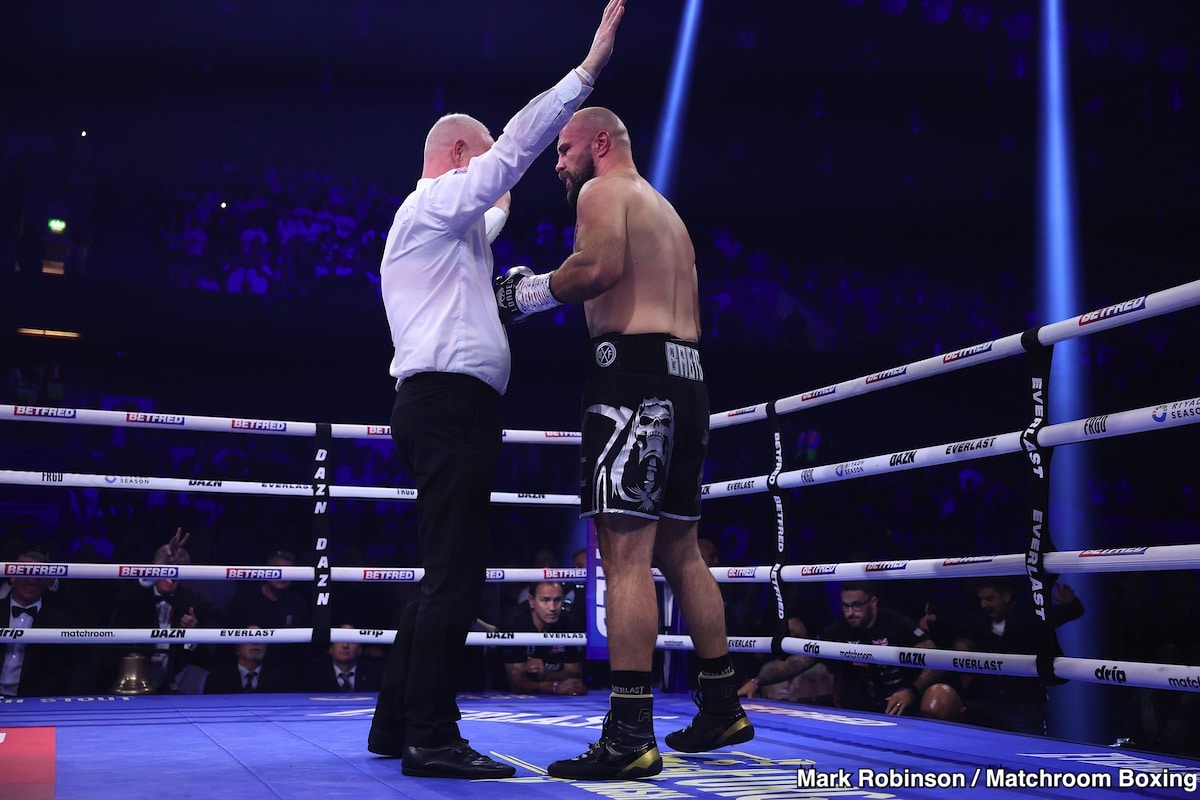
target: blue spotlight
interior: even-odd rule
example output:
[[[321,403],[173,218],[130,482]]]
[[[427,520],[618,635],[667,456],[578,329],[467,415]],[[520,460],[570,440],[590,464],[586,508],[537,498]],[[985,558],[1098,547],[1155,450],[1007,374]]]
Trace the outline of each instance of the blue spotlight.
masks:
[[[658,134],[651,161],[650,181],[664,196],[671,198],[677,160],[679,132],[686,113],[686,104],[701,13],[702,0],[687,0],[680,24],[679,33],[668,85],[667,95],[660,120]]]
[[[1050,322],[1071,317],[1084,309],[1077,260],[1074,179],[1071,163],[1071,130],[1069,120],[1069,89],[1065,64],[1067,33],[1064,23],[1063,0],[1043,0],[1041,40],[1039,219],[1040,234],[1039,272],[1039,304]],[[1088,517],[1087,466],[1084,447],[1095,446],[1079,444],[1058,448],[1051,462],[1050,532],[1057,548],[1064,550],[1084,549],[1095,546]],[[1051,690],[1050,735],[1080,741],[1096,741],[1107,736],[1102,710],[1116,701],[1112,694],[1097,695],[1107,687],[1071,682]],[[1056,344],[1051,375],[1049,422],[1060,422],[1087,416],[1082,350],[1078,339]],[[1096,576],[1072,575],[1069,581],[1088,610],[1082,619],[1059,628],[1059,639],[1066,656],[1101,658],[1100,631],[1108,615]]]

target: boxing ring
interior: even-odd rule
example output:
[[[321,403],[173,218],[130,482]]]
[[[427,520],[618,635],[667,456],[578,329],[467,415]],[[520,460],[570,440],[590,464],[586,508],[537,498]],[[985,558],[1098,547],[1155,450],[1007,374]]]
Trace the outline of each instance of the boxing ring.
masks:
[[[763,584],[776,597],[779,624],[785,622],[784,591],[789,584],[851,580],[954,579],[987,575],[1028,576],[1035,601],[1045,604],[1057,574],[1193,569],[1200,561],[1200,544],[1055,550],[1049,512],[1050,455],[1056,447],[1176,428],[1200,422],[1200,397],[1162,398],[1156,404],[1073,420],[1049,422],[1050,355],[1056,343],[1200,306],[1200,280],[1090,311],[1069,319],[757,405],[712,414],[713,432],[752,422],[769,424],[775,465],[769,473],[704,484],[704,501],[765,493],[775,507],[777,559],[773,565],[713,568],[718,582]],[[944,797],[965,794],[1000,797],[1180,796],[1195,791],[1200,761],[1001,732],[952,723],[761,701],[746,702],[758,736],[742,748],[697,756],[664,752],[664,773],[641,783],[570,783],[545,777],[544,764],[578,753],[597,737],[608,696],[547,699],[493,692],[461,695],[464,734],[479,748],[518,767],[513,780],[475,783],[469,790],[495,796],[563,796],[567,791],[625,797]],[[138,797],[161,793],[167,777],[173,795],[220,791],[252,797],[403,797],[458,796],[460,782],[402,777],[396,761],[373,757],[364,749],[373,696],[108,696],[14,699],[0,703],[0,797],[106,796]],[[314,582],[313,627],[264,630],[194,628],[174,632],[189,644],[229,644],[267,636],[274,643],[389,642],[396,631],[331,628],[328,599],[341,583],[417,583],[422,570],[331,564],[331,500],[413,501],[415,489],[334,485],[334,440],[388,438],[389,427],[9,405],[0,411],[6,421],[305,437],[314,440],[311,483],[290,483],[2,469],[0,484],[276,496],[307,500],[313,507],[313,566],[2,563],[4,574],[80,579],[287,580]],[[1000,456],[1017,458],[1026,468],[1031,485],[1025,552],[998,554],[949,553],[937,558],[806,564],[783,564],[789,525],[785,497],[821,485]],[[1019,355],[1026,357],[1026,423],[1019,428],[798,469],[785,464],[779,417]],[[1200,666],[1072,657],[1062,654],[1052,636],[1043,652],[1022,655],[855,645],[786,636],[741,636],[730,630],[731,652],[795,654],[950,670],[1189,692],[1200,692]],[[155,629],[2,629],[0,636],[28,644],[143,644],[157,641]],[[489,582],[588,581],[589,631],[600,608],[604,572],[594,565],[586,569],[488,569]],[[689,720],[695,709],[686,693],[661,692],[655,706],[659,736]],[[577,495],[494,491],[493,503],[577,508]],[[506,444],[578,446],[575,432],[506,430]],[[511,634],[503,644],[590,643],[595,634]],[[687,634],[663,633],[657,644],[667,652],[692,649]],[[470,633],[470,646],[497,645],[494,634]]]

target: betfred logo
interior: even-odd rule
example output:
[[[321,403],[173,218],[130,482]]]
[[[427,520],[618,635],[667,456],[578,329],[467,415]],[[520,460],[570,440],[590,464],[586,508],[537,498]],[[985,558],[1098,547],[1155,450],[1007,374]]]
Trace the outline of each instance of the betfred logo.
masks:
[[[490,581],[503,581],[505,576],[505,569],[487,568],[485,576],[485,580]]]
[[[581,435],[577,432],[559,431],[544,431],[544,438],[550,439],[571,438],[579,437]]]
[[[1139,311],[1145,308],[1146,295],[1125,302],[1092,311],[1079,317],[1078,325],[1082,326],[1118,316]]]
[[[157,414],[137,412],[126,412],[126,422],[142,424],[163,425],[183,425],[187,422],[185,416],[175,415]]]
[[[390,436],[390,426],[368,425],[366,428],[366,432],[368,436]]]
[[[756,412],[757,406],[751,406],[729,411],[726,413],[726,417],[731,418]]]
[[[973,557],[966,557],[948,558],[943,561],[943,566],[956,566],[985,563],[989,563],[993,561],[993,557],[987,556],[975,556]]]
[[[876,572],[895,571],[906,570],[908,561],[885,561],[883,562],[871,562],[866,564],[865,569],[866,572]]]
[[[277,568],[256,568],[232,567],[226,569],[226,575],[227,579],[241,580],[283,580],[283,574],[281,569]]]
[[[866,377],[865,382],[868,385],[901,376],[906,374],[907,370],[907,366],[903,366],[884,371],[875,373]]]
[[[1127,547],[1123,548],[1088,549],[1080,551],[1080,557],[1104,557],[1145,555],[1147,551],[1147,547]]]
[[[754,567],[733,567],[727,569],[727,578],[751,578],[755,577],[756,571]]]
[[[273,431],[286,431],[287,427],[286,422],[263,420],[232,419],[230,428],[240,430]]]
[[[122,578],[150,578],[158,580],[165,579],[176,580],[179,576],[179,568],[172,566],[154,566],[120,565],[118,569],[118,576]]]
[[[801,567],[801,575],[805,576],[820,575],[830,575],[836,573],[837,564],[824,564],[822,565],[806,565]]]
[[[415,578],[415,571],[411,569],[363,569],[363,581],[413,581]]]
[[[76,410],[74,409],[25,406],[14,406],[14,416],[39,417],[70,418],[76,418]]]
[[[836,385],[831,385],[818,389],[803,393],[800,396],[801,403],[808,402],[821,397],[836,394]]]
[[[971,347],[958,350],[943,356],[943,363],[951,363],[958,360],[975,356],[992,351],[993,344],[992,341]]]
[[[18,562],[6,564],[4,571],[5,576],[14,577],[67,577],[69,569],[67,565],[58,564]]]

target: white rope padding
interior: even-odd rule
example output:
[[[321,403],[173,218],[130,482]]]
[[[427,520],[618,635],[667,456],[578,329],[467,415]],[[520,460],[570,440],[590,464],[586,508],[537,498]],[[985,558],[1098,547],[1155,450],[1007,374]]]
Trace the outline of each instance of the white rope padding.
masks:
[[[327,494],[315,496],[313,484],[152,477],[148,476],[105,475],[82,473],[0,470],[0,484],[81,488],[120,489],[132,489],[156,491],[197,492],[270,496],[315,497],[319,500],[340,499],[352,499],[416,501],[417,489],[402,487],[386,487],[328,486]],[[491,492],[491,501],[497,504],[540,505],[566,507],[579,506],[579,495],[535,493]]]
[[[786,583],[823,582],[862,579],[914,579],[1025,575],[1025,554],[1005,554],[862,562],[846,562],[781,566],[780,579]],[[17,576],[86,579],[201,580],[259,581],[264,580],[313,581],[316,573],[313,567],[289,566],[180,565],[0,562],[0,577]],[[1161,571],[1200,567],[1200,544],[1055,551],[1044,556],[1048,571],[1061,574],[1135,571]],[[423,567],[334,566],[329,570],[332,582],[369,583],[417,583],[424,577]],[[485,581],[503,583],[529,583],[540,581],[582,582],[588,578],[586,568],[488,568]],[[773,566],[750,566],[746,567],[712,567],[709,571],[719,583],[769,583]],[[666,580],[656,567],[651,570],[655,581]],[[597,577],[604,577],[603,568],[597,567]]]
[[[270,434],[293,436],[314,437],[317,432],[317,423],[309,422],[222,417],[187,414],[157,413],[17,405],[0,405],[0,419],[31,422],[48,422],[132,428],[199,431],[221,433]],[[581,434],[577,432],[513,430],[504,429],[502,433],[503,441],[516,444],[581,444]],[[331,425],[331,437],[335,439],[390,439],[390,426],[336,423]]]
[[[983,364],[1019,354],[1024,351],[1019,333],[906,364],[898,365],[872,374],[814,389],[780,399],[775,402],[775,411],[782,415],[901,385],[908,382]],[[1038,328],[1038,341],[1044,345],[1049,345],[1200,305],[1200,279],[1076,316]],[[766,419],[766,402],[712,415],[709,426],[717,428]]]
[[[161,643],[214,644],[256,641],[285,644],[305,644],[312,643],[314,628],[273,629],[257,628],[114,628],[57,629],[53,628],[0,628],[0,641],[10,640],[28,644],[157,644]]]
[[[788,654],[817,658],[1031,678],[1038,677],[1035,655],[873,645],[787,637],[781,640],[781,649]],[[260,642],[280,644],[303,644],[312,642],[314,628],[257,629],[239,628],[126,628],[116,629],[0,628],[0,641],[18,641],[23,644],[210,644]],[[1200,692],[1200,666],[1059,657],[1054,660],[1054,671],[1059,677],[1087,682]],[[586,632],[496,632],[468,632],[465,644],[472,646],[492,646],[587,645]],[[330,630],[330,643],[392,643],[398,631],[391,629],[355,629],[336,628]],[[726,637],[730,651],[771,653],[771,637]],[[672,650],[694,650],[690,635],[666,635],[657,637],[657,648]]]
[[[837,482],[894,472],[1021,452],[1023,430],[963,440],[784,472],[779,475],[778,484],[781,489]],[[1200,423],[1200,396],[1130,410],[1048,425],[1036,432],[1037,443],[1048,447]],[[769,488],[767,474],[703,485],[702,497],[706,499],[767,492]]]

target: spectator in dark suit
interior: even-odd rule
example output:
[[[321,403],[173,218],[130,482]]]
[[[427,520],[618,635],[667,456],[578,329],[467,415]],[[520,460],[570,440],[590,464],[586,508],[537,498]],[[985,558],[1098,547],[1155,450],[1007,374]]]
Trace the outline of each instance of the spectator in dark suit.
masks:
[[[204,694],[270,693],[292,692],[298,689],[290,671],[267,664],[268,646],[264,639],[240,643],[235,649],[235,661],[219,664],[208,675],[204,689]],[[259,630],[259,626],[247,626],[251,630]]]
[[[0,644],[0,695],[7,697],[36,697],[90,693],[83,648],[77,646],[24,644],[14,638]],[[15,629],[76,627],[73,618],[65,611],[43,601],[43,597],[53,582],[53,577],[13,575],[6,602],[0,603],[4,615],[0,627]],[[29,551],[18,556],[18,562],[32,564],[44,563],[48,560],[41,552]]]
[[[179,630],[199,627],[203,619],[207,625],[216,625],[216,613],[199,597],[175,578],[162,578],[152,581],[129,581],[122,587],[110,620],[111,628],[164,629]],[[101,687],[110,686],[115,677],[120,656],[132,652],[144,654],[149,662],[149,681],[155,692],[174,693],[178,691],[177,680],[186,666],[205,668],[209,654],[209,646],[173,641],[129,647],[106,648],[106,658],[101,671]],[[190,564],[190,555],[178,542],[178,533],[176,538],[158,548],[153,558],[152,564],[168,567]]]
[[[381,686],[382,666],[371,659],[364,657],[362,645],[358,643],[343,642],[330,644],[327,655],[319,655],[310,662],[303,687],[308,691],[325,693],[348,692],[377,692]],[[351,625],[345,624],[339,627],[347,629],[356,629]]]

